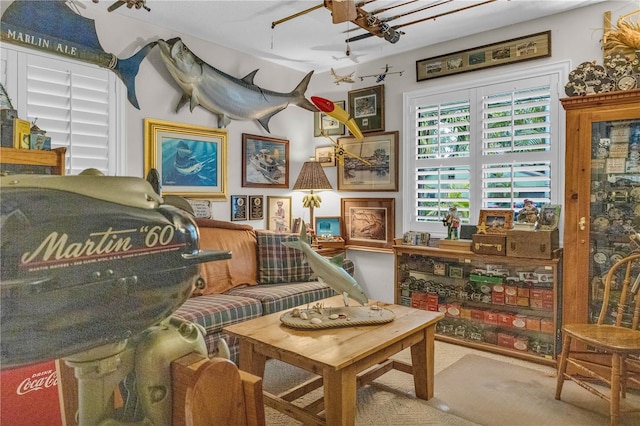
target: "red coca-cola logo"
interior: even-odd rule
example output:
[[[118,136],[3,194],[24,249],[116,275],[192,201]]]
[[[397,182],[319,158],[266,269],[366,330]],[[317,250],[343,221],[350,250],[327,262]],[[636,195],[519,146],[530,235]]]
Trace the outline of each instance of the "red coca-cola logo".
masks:
[[[57,386],[58,382],[58,379],[56,371],[49,370],[37,373],[36,373],[31,376],[24,379],[17,387],[16,392],[19,395],[24,395],[30,392],[52,387]]]

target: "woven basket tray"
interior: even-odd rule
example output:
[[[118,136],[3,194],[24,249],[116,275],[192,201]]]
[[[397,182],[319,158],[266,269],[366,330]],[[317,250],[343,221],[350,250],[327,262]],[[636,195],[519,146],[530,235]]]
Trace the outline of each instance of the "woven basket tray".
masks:
[[[355,307],[351,306],[349,307],[338,307],[324,308],[321,313],[314,309],[300,309],[300,313],[304,312],[308,315],[308,319],[303,319],[299,316],[293,316],[293,311],[289,311],[281,315],[280,319],[283,324],[292,328],[307,329],[320,329],[355,326],[381,324],[390,322],[394,320],[395,314],[390,310],[373,306]],[[310,320],[317,317],[321,322],[316,324]],[[334,319],[329,317],[337,314],[340,318]]]

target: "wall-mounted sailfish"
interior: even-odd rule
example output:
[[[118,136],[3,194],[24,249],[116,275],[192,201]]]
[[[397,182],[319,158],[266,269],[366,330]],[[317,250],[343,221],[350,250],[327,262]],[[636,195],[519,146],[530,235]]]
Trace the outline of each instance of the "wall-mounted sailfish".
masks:
[[[269,131],[269,119],[290,105],[295,105],[313,112],[319,111],[304,95],[313,72],[309,72],[302,80],[294,90],[288,93],[282,93],[264,89],[254,84],[253,80],[258,70],[253,71],[243,78],[239,79],[229,75],[204,62],[199,58],[178,38],[167,40],[158,40],[162,59],[167,69],[184,93],[176,108],[176,112],[189,101],[191,112],[198,104],[218,116],[218,127],[225,127],[233,120],[257,120],[268,133]]]
[[[120,59],[110,53],[105,52],[98,39],[93,20],[79,15],[69,8],[64,0],[41,1],[15,0],[2,15],[0,32],[2,41],[12,43],[94,64],[112,70],[125,83],[128,99],[132,105],[139,109],[135,88],[135,79],[142,61],[157,42],[152,42],[148,44],[130,58]]]

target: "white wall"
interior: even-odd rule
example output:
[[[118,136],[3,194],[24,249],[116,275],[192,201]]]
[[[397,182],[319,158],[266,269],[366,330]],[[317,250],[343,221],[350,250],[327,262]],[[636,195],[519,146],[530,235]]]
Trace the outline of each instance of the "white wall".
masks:
[[[574,11],[464,38],[363,64],[356,64],[347,59],[331,64],[340,75],[356,71],[356,75],[376,74],[387,63],[393,66],[392,71],[404,71],[403,76],[390,75],[385,82],[385,127],[386,131],[399,130],[402,144],[402,93],[424,89],[430,85],[462,83],[492,75],[507,74],[516,70],[566,60],[572,60],[572,69],[583,61],[603,61],[599,41],[602,37],[603,13],[608,10],[613,11],[613,19],[638,8],[638,2],[608,1]],[[143,176],[143,119],[148,118],[217,127],[216,116],[199,107],[192,114],[186,106],[177,114],[173,111],[182,94],[161,62],[159,52],[156,47],[142,63],[137,79],[137,94],[141,111],[126,103],[126,169],[129,176]],[[535,33],[547,30],[552,31],[552,57],[548,58],[420,82],[415,82],[415,61],[422,59]],[[260,67],[255,84],[270,90],[288,92],[296,86],[304,74],[223,47],[225,40],[204,41],[184,36],[182,41],[204,61],[233,76],[241,77]],[[129,56],[147,42],[161,38],[166,39],[181,35],[170,30],[143,23],[133,19],[89,8],[82,14],[96,20],[97,33],[104,49],[122,58]],[[290,143],[290,188],[294,183],[303,162],[314,154],[315,147],[329,145],[326,139],[313,137],[313,114],[292,105],[272,118],[270,124],[272,137],[288,139]],[[228,127],[229,148],[228,163],[229,194],[293,195],[293,215],[308,219],[308,209],[302,209],[302,194],[280,189],[245,188],[241,187],[241,133],[268,135],[256,122],[233,121]],[[356,263],[356,277],[371,298],[388,302],[393,300],[393,258],[391,254],[350,250],[348,254]],[[329,191],[322,193],[323,203],[315,212],[315,216],[336,216],[340,214],[340,197],[394,197],[396,201],[396,236],[402,235],[402,185],[399,192],[374,193]],[[306,94],[322,96],[332,100],[347,100],[347,91],[376,85],[372,79],[336,86],[328,73],[314,75]],[[230,203],[226,201],[214,203],[213,217],[222,220],[230,220]],[[336,189],[336,168],[325,168],[330,181]],[[247,222],[258,229],[266,226],[263,221]],[[358,41],[351,44],[352,55],[358,56]],[[400,176],[402,176],[402,148],[400,148]],[[404,37],[411,37],[410,26]],[[558,87],[563,97],[563,87]]]

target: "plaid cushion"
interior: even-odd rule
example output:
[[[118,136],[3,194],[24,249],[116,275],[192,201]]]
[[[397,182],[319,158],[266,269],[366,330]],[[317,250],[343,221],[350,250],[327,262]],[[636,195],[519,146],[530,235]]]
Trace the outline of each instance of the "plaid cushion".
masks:
[[[265,284],[294,283],[298,282],[309,281],[312,272],[305,259],[302,251],[286,247],[281,242],[297,241],[300,236],[293,234],[276,233],[272,231],[260,230],[255,230],[258,248],[258,284]]]
[[[293,307],[314,302],[337,294],[326,283],[313,282],[308,282],[263,286],[255,286],[231,289],[226,294],[251,298],[259,300],[262,305],[263,314],[265,315],[293,308]]]
[[[184,319],[201,325],[205,328],[207,335],[222,331],[223,327],[250,319],[259,317],[263,314],[261,302],[255,299],[239,296],[223,294],[213,294],[190,298],[179,308],[175,311],[174,315]]]
[[[209,334],[204,338],[209,357],[213,357],[216,353],[218,345],[218,341],[222,339],[226,341],[230,352],[230,360],[234,362],[237,366],[239,359],[239,339],[224,332],[217,332],[219,333]]]

